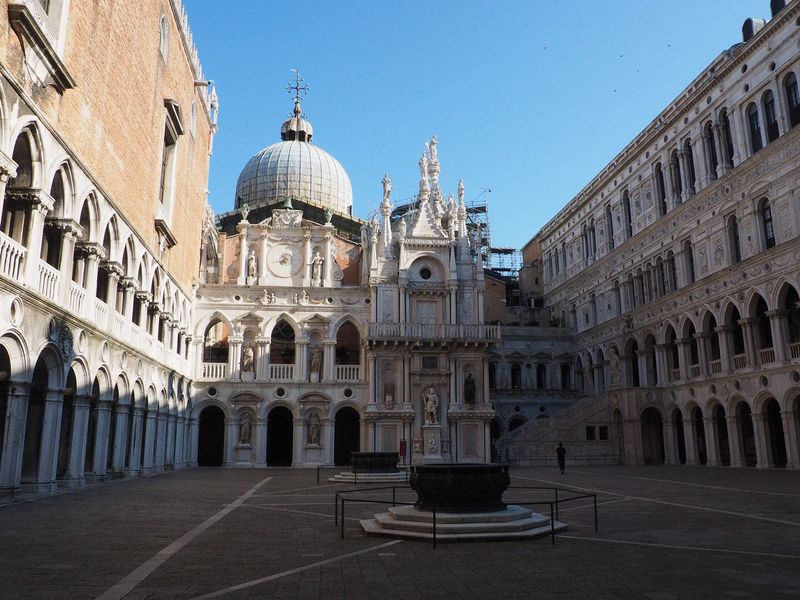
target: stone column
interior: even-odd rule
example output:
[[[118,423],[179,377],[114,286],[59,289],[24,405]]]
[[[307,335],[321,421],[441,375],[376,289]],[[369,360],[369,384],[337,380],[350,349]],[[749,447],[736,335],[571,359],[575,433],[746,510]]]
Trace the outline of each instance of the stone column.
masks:
[[[85,456],[86,450],[88,424],[90,407],[90,395],[76,395],[73,404],[73,421],[72,425],[70,454],[65,478],[77,482],[80,487],[84,485]]]
[[[102,475],[106,474],[108,452],[113,450],[109,448],[109,432],[111,413],[111,403],[108,401],[99,401],[97,405],[97,418],[95,430],[95,438],[93,462],[93,474],[98,475]]]
[[[738,166],[742,162],[749,156],[746,131],[748,127],[744,121],[743,109],[732,105],[729,110],[729,120],[731,128],[732,137],[734,142],[734,166]]]
[[[303,267],[303,272],[302,287],[310,287],[312,280],[312,266],[311,262],[312,258],[312,254],[310,240],[310,232],[306,231],[304,234],[304,244]]]
[[[19,489],[20,483],[24,443],[24,439],[29,397],[31,383],[14,381],[9,383],[5,423],[0,424],[6,428],[2,442],[3,446],[0,461],[0,488],[11,491]]]
[[[166,413],[159,411],[157,417],[156,441],[155,462],[155,468],[160,471],[164,470],[166,434]]]
[[[336,366],[335,361],[336,339],[325,339],[323,342],[323,361],[322,370],[320,376],[322,382],[333,382],[337,381],[335,371]]]
[[[667,353],[667,346],[663,344],[656,344],[655,349],[656,363],[657,379],[662,385],[670,381],[671,375],[669,371]]]
[[[86,271],[84,277],[86,294],[86,298],[84,304],[84,316],[93,317],[94,305],[94,299],[96,295],[98,268],[101,255],[104,255],[104,251],[101,246],[95,244],[89,245],[84,244],[82,247],[85,254]]]
[[[190,467],[191,466],[195,467],[199,465],[197,461],[198,453],[199,423],[198,418],[192,417],[190,421],[190,426],[191,444],[189,458]]]
[[[680,464],[676,447],[676,441],[677,437],[675,425],[670,419],[665,419],[663,426],[664,430],[665,464],[670,465],[675,465]]]
[[[257,345],[256,366],[256,379],[264,381],[269,379],[269,367],[270,361],[269,348],[271,339],[267,337],[260,336],[255,338],[255,342]]]
[[[174,466],[177,470],[185,467],[185,430],[186,420],[183,415],[178,415],[176,418],[175,433],[174,456]]]
[[[229,335],[228,340],[229,347],[228,370],[228,379],[239,379],[241,374],[241,357],[243,338],[242,336],[234,335]]]
[[[687,413],[682,420],[682,426],[684,434],[686,457],[686,464],[692,466],[698,465],[699,463],[697,446],[698,447],[693,420],[691,416],[691,411],[687,411]]]
[[[128,405],[119,405],[115,412],[109,416],[115,420],[115,436],[113,444],[112,463],[112,472],[123,472],[124,467],[128,433],[128,415],[130,409]]]
[[[74,252],[77,234],[77,224],[72,220],[59,223],[61,232],[61,254],[59,260],[59,282],[60,288],[58,296],[61,306],[65,307],[69,307],[73,267]]]
[[[787,455],[787,468],[796,469],[800,468],[800,433],[798,423],[798,413],[792,410],[781,411],[782,422]]]
[[[31,289],[38,289],[38,271],[45,218],[48,212],[53,209],[53,200],[43,191],[39,190],[36,195],[31,195],[28,199],[30,203],[29,216],[25,238],[27,242],[28,251],[25,257],[24,266],[24,280]]]
[[[239,272],[237,280],[237,285],[246,285],[247,281],[247,259],[248,255],[247,236],[247,221],[243,219],[236,227],[240,234],[239,245]]]
[[[151,474],[154,470],[154,449],[156,442],[156,436],[157,420],[155,410],[151,409],[146,413],[144,436],[144,460],[141,466],[144,474]]]
[[[744,467],[744,453],[743,442],[740,429],[740,418],[736,415],[726,415],[726,421],[731,459],[730,463],[732,467]]]
[[[715,121],[713,125],[715,150],[718,158],[716,172],[717,178],[720,178],[728,173],[728,169],[727,145],[724,138],[724,131],[719,121]]]
[[[257,418],[255,428],[255,467],[266,467],[267,437],[267,420],[262,418]]]
[[[682,381],[687,381],[690,377],[690,353],[688,348],[690,341],[688,338],[683,338],[676,340],[678,346],[679,366],[680,374]]]
[[[292,454],[292,466],[294,467],[301,466],[304,459],[303,453],[303,449],[306,440],[305,431],[305,424],[303,418],[293,418],[293,444],[294,446]]]
[[[766,416],[763,411],[759,413],[752,412],[752,417],[755,439],[757,462],[757,468],[774,468],[774,464],[770,450],[770,446],[768,442],[768,426]]]
[[[308,339],[301,339],[296,341],[295,345],[296,349],[296,353],[295,374],[294,379],[297,381],[307,382],[309,378],[309,366]]]
[[[789,319],[790,311],[786,309],[777,309],[766,312],[766,315],[769,319],[770,323],[775,359],[778,362],[785,362],[790,358],[787,353],[790,336],[789,329]]]
[[[142,451],[142,445],[144,442],[143,427],[144,429],[144,420],[143,416],[144,412],[141,407],[134,407],[133,430],[131,436],[131,441],[129,463],[129,472],[139,472],[141,468],[140,459]]]
[[[675,193],[672,169],[672,165],[668,154],[666,161],[662,161],[662,173],[664,178],[665,188],[665,202],[667,205],[668,210],[674,207],[675,202],[674,201]]]
[[[167,415],[166,448],[165,467],[169,466],[174,468],[175,464],[176,432],[176,415],[171,413]]]
[[[707,465],[712,466],[721,466],[721,462],[719,452],[719,439],[713,416],[705,416],[703,419],[703,426],[705,435],[706,445]]]
[[[733,346],[732,339],[733,326],[723,325],[715,328],[715,332],[717,333],[720,347],[721,369],[722,373],[727,373],[733,371],[732,350]]]
[[[700,162],[704,167],[702,175],[702,186],[703,188],[707,187],[716,176],[716,170],[713,166],[712,161],[712,149],[716,154],[716,148],[713,148],[713,142],[704,127],[701,131],[701,143],[698,145],[702,153]]]
[[[223,462],[223,466],[227,467],[231,467],[236,463],[235,448],[238,438],[238,420],[233,418],[226,420],[225,427],[224,455]]]
[[[711,369],[709,361],[710,351],[709,353],[710,334],[702,332],[696,333],[693,336],[696,341],[698,349],[698,357],[702,376],[707,377],[711,374]]]
[[[756,347],[756,329],[758,320],[754,318],[746,318],[740,320],[739,323],[742,326],[744,335],[745,349],[747,357],[748,366],[754,368],[760,365],[760,356],[757,348]]]
[[[324,249],[325,253],[323,265],[322,282],[322,287],[330,287],[331,283],[331,268],[330,263],[332,259],[332,253],[331,248],[332,242],[330,233],[325,238]]]

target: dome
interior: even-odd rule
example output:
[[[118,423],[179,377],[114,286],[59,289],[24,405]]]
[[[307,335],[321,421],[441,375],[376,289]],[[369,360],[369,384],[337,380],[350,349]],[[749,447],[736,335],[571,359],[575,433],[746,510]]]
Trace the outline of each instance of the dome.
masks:
[[[235,209],[246,203],[251,208],[284,200],[288,197],[302,201],[316,203],[345,214],[352,214],[352,189],[348,175],[338,161],[322,149],[310,143],[313,133],[311,123],[300,115],[299,103],[295,104],[294,115],[282,124],[281,141],[262,150],[250,159],[242,171],[237,182]]]

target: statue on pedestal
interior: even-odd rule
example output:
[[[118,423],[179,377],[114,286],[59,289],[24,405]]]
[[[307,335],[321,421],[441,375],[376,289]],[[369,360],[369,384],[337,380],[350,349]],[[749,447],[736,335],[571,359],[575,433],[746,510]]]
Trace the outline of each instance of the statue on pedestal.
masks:
[[[387,201],[390,197],[392,189],[392,184],[390,178],[386,174],[382,180],[383,188],[383,199]]]
[[[312,269],[312,281],[315,285],[319,286],[321,281],[322,273],[322,267],[324,260],[317,250],[314,255],[311,261]]]
[[[254,368],[254,351],[252,345],[248,345],[243,348],[242,353],[242,363],[241,367],[243,372],[253,372]]]
[[[239,444],[246,445],[251,443],[252,418],[249,412],[244,412],[240,418],[239,431]]]
[[[320,420],[317,413],[312,413],[309,417],[307,427],[307,441],[308,445],[319,445],[320,441]]]
[[[257,261],[254,250],[251,250],[248,256],[247,263],[247,270],[248,276],[253,278],[257,276]]]
[[[439,403],[439,398],[434,386],[429,386],[424,392],[422,397],[425,413],[425,425],[434,425],[438,424],[438,419],[437,415]]]
[[[464,396],[466,404],[475,404],[476,389],[476,385],[472,373],[468,373],[464,383]]]
[[[322,364],[322,360],[323,354],[321,349],[319,346],[315,346],[311,351],[310,360],[310,373],[312,377],[316,375],[316,380],[319,381],[319,377]]]

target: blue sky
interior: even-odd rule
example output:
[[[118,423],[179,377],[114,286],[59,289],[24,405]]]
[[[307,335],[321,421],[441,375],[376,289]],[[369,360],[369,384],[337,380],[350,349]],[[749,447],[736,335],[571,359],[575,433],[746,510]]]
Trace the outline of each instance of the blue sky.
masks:
[[[315,130],[314,142],[338,159],[351,177],[355,214],[365,219],[380,200],[384,172],[392,177],[395,201],[410,197],[417,191],[417,161],[432,133],[438,135],[442,190],[455,194],[458,178],[464,178],[468,202],[487,189],[493,246],[521,247],[722,51],[741,40],[741,23],[748,17],[769,17],[769,0],[656,0],[485,2],[459,1],[413,2],[323,2],[247,0],[185,0],[206,76],[216,82],[221,108],[209,183],[211,204],[218,213],[232,209],[237,176],[252,154],[279,140],[280,125],[293,108],[285,88],[296,66],[312,89],[302,105]]]

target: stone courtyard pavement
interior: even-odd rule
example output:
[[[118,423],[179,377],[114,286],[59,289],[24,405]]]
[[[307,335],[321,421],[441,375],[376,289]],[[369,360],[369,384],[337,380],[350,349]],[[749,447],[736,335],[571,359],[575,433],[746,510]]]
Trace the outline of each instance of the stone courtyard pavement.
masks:
[[[333,524],[333,490],[353,487],[315,482],[315,471],[195,469],[105,485],[0,507],[0,599],[164,598],[373,598],[378,599],[449,598],[644,598],[655,600],[678,598],[769,598],[800,597],[800,472],[680,467],[571,467],[563,477],[553,468],[513,468],[513,485],[556,485],[598,493],[600,531],[594,533],[591,510],[583,500],[561,508],[561,519],[571,527],[551,545],[549,539],[487,543],[440,544],[435,550],[429,543],[366,537],[359,528],[358,518],[379,511],[378,505],[348,505],[344,540]]]

